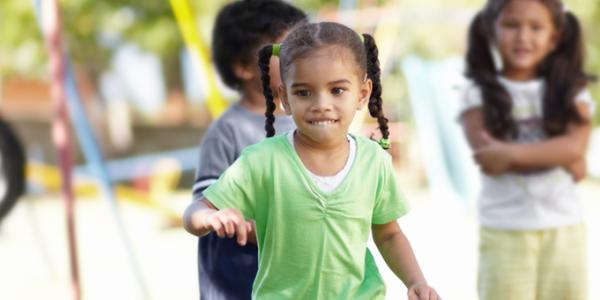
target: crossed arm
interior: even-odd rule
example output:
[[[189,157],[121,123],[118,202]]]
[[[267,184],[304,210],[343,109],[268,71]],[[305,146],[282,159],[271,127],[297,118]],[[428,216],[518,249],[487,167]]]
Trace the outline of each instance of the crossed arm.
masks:
[[[584,119],[581,124],[569,123],[566,133],[543,141],[538,143],[524,144],[500,141],[494,138],[489,134],[484,125],[482,112],[480,108],[471,109],[464,113],[462,117],[464,131],[471,147],[474,151],[475,160],[480,166],[483,172],[492,175],[496,175],[511,171],[516,172],[561,166],[571,173],[577,182],[586,176],[585,161],[585,155],[591,130],[590,110],[585,103],[578,103],[577,108],[580,114]]]

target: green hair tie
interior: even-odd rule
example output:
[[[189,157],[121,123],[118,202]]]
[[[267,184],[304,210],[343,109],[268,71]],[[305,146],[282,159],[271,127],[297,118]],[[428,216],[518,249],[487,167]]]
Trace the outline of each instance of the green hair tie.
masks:
[[[391,148],[391,144],[389,140],[390,139],[388,139],[383,138],[379,140],[378,143],[383,149],[387,150]]]
[[[279,56],[281,48],[281,44],[277,43],[278,44],[273,44],[272,47],[272,55],[275,56]]]

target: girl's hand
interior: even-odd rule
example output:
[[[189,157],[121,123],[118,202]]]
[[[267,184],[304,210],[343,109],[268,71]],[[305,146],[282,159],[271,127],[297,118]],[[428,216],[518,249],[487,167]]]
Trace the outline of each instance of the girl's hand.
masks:
[[[216,232],[218,236],[222,238],[226,236],[231,239],[235,234],[238,244],[244,246],[247,242],[249,233],[252,233],[252,223],[245,220],[242,214],[239,210],[232,208],[227,208],[221,210],[215,211],[206,216],[204,220],[204,226]]]
[[[485,132],[482,132],[481,137],[485,143],[479,148],[475,149],[474,153],[474,157],[483,172],[489,175],[498,175],[509,170],[510,164],[512,160],[512,154],[507,143],[505,143],[494,138]]]
[[[412,285],[408,290],[408,299],[411,300],[441,300],[441,299],[435,290],[424,282],[420,282]]]
[[[578,182],[585,178],[587,174],[587,170],[586,161],[585,159],[581,159],[569,165],[566,169],[572,176],[575,182]]]

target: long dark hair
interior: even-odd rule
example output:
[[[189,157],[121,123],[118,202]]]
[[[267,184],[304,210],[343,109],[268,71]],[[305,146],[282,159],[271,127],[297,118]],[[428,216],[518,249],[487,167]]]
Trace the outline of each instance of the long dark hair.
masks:
[[[539,0],[550,12],[557,31],[560,35],[555,48],[542,62],[538,67],[537,74],[545,81],[545,89],[543,101],[543,127],[548,136],[555,136],[564,133],[569,122],[582,123],[583,119],[578,112],[575,104],[576,96],[594,77],[583,72],[584,53],[582,32],[577,18],[570,12],[566,11],[560,0]],[[486,127],[494,137],[505,140],[515,138],[519,132],[511,114],[512,108],[512,101],[508,93],[497,79],[497,72],[493,59],[491,45],[494,35],[494,25],[502,10],[511,0],[488,0],[487,5],[474,18],[470,26],[468,34],[468,49],[466,57],[467,67],[466,76],[479,86],[482,92],[484,122]]]
[[[350,50],[353,54],[360,73],[360,79],[365,75],[372,80],[373,86],[368,105],[370,115],[377,119],[380,130],[384,139],[389,137],[388,119],[384,116],[382,106],[382,89],[380,79],[380,69],[378,57],[378,49],[372,36],[368,34],[363,34],[364,43],[358,34],[346,26],[337,23],[327,22],[306,24],[297,28],[282,42],[280,50],[280,73],[283,77],[291,63],[297,58],[306,56],[317,49],[327,46],[336,45],[342,46]],[[265,113],[266,119],[265,127],[268,138],[276,133],[273,125],[275,118],[273,114],[276,108],[270,87],[269,64],[273,49],[273,45],[268,45],[259,50],[259,62],[263,91],[266,100],[267,108]]]

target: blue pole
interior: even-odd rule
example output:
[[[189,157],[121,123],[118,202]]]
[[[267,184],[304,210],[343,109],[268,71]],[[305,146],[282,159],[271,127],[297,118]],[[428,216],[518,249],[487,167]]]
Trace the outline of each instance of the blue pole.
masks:
[[[89,171],[97,177],[101,192],[111,208],[115,221],[117,222],[119,234],[123,242],[133,270],[144,298],[149,299],[149,293],[140,267],[135,256],[131,242],[124,225],[122,216],[119,209],[117,199],[112,185],[110,180],[103,156],[97,143],[93,132],[80,98],[71,64],[66,53],[62,53],[66,61],[65,72],[66,79],[65,84],[67,103],[70,118],[76,133],[80,146],[88,164]],[[44,37],[46,36],[41,20],[41,9],[40,0],[33,0],[35,9],[36,16]]]

